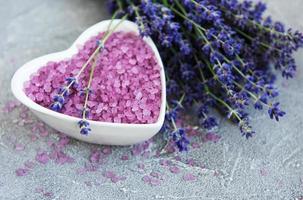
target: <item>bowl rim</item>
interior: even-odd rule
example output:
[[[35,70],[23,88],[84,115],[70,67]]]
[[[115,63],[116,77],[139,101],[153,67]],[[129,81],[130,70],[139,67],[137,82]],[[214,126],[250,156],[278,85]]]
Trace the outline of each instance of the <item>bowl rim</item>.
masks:
[[[62,51],[41,56],[30,61],[26,63],[17,70],[13,76],[11,80],[11,88],[12,92],[17,99],[23,104],[29,108],[35,111],[58,118],[58,119],[71,121],[77,123],[81,118],[76,117],[53,111],[53,110],[46,108],[33,101],[25,94],[24,89],[24,84],[29,80],[31,75],[35,73],[48,62],[55,62],[60,60],[69,59],[78,52],[78,45],[82,45],[90,38],[97,35],[99,33],[106,30],[105,27],[107,27],[112,20],[104,20],[90,27],[83,32],[73,43],[68,49]],[[155,55],[160,68],[161,92],[161,103],[159,115],[157,121],[153,123],[141,124],[118,123],[112,122],[104,122],[100,121],[88,120],[91,125],[101,125],[111,127],[126,127],[124,128],[133,127],[158,127],[163,125],[165,117],[166,101],[166,82],[164,68],[163,63],[158,50],[156,46],[150,37],[144,37],[143,40],[150,46],[153,51]],[[115,32],[121,31],[128,32],[134,32],[139,36],[139,31],[138,27],[135,23],[128,20],[124,20],[120,25]],[[112,23],[113,26],[121,21],[120,19],[114,19]]]

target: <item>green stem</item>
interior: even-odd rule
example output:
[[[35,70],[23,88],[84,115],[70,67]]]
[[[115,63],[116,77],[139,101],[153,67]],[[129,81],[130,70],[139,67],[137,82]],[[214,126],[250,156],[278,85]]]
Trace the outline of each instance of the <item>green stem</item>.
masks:
[[[254,98],[256,102],[260,99],[254,94],[246,89],[240,84],[234,81],[234,84],[242,90],[246,91],[250,96]],[[264,106],[265,104],[265,106],[270,108],[271,106],[261,101],[260,101]]]
[[[185,93],[183,93],[183,94],[180,99],[179,98],[178,104],[182,105],[182,103],[185,97]],[[177,130],[177,127],[175,122],[173,118],[170,119],[170,120],[173,126],[174,130]],[[170,107],[167,101],[166,105],[166,109],[169,110],[170,110]]]
[[[206,90],[206,92],[209,92],[210,91],[209,88],[206,83],[206,79],[203,72],[201,68],[198,68],[198,70],[202,79],[202,80],[204,84],[204,86]],[[195,55],[195,59],[198,64],[198,59]]]
[[[163,5],[168,6],[169,6],[168,0],[162,0]]]
[[[236,116],[236,118],[240,121],[238,122],[242,121],[242,120],[236,111],[230,107],[227,103],[220,98],[213,94],[214,93],[209,92],[207,93],[217,101],[227,108],[232,114]]]
[[[105,43],[111,35],[117,28],[120,24],[124,22],[128,16],[129,15],[124,15],[121,19],[113,28],[114,29],[110,29],[110,27],[112,24],[113,20],[111,21],[109,25],[108,30],[105,35],[101,40],[101,44],[103,44],[104,46]]]
[[[123,5],[121,1],[120,0],[116,0],[117,4],[118,4],[119,10],[123,10]]]
[[[141,20],[137,20],[141,22],[140,25],[142,28],[142,30],[145,30],[145,26],[143,22],[140,14],[138,10],[138,7],[136,6],[132,3],[131,4],[132,8],[133,7],[135,14],[138,19],[139,19]]]
[[[83,109],[82,118],[85,119],[86,117],[86,113],[87,105],[89,97],[90,89],[93,78],[93,75],[95,70],[97,59],[94,59],[94,61],[91,68],[90,72],[89,79],[87,86],[85,90],[85,100],[83,108],[85,109]]]
[[[207,30],[192,20],[187,17],[183,14],[174,8],[172,7],[169,8],[174,12],[180,17],[190,22],[197,27],[198,27],[204,31],[205,31]]]
[[[171,122],[174,128],[174,132],[175,131],[178,129],[174,120],[174,119],[171,118]]]
[[[80,75],[81,75],[84,70],[94,58],[100,50],[101,48],[100,44],[95,50],[93,53],[86,62],[80,70],[75,77],[77,79],[78,79]]]

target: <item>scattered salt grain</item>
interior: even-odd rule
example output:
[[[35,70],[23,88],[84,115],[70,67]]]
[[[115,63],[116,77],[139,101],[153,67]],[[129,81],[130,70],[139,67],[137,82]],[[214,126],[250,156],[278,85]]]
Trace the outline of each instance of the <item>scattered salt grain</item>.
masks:
[[[102,153],[106,155],[110,155],[112,152],[111,148],[110,147],[106,147],[102,149]]]
[[[121,156],[121,160],[125,160],[123,161],[128,160],[129,160],[129,156],[125,154]]]
[[[196,176],[190,173],[186,173],[188,174],[183,175],[183,177],[182,177],[184,181],[194,181],[198,178]]]
[[[99,150],[97,149],[92,149],[90,156],[90,162],[95,163],[99,163],[101,156],[101,154]]]
[[[214,133],[208,133],[203,137],[203,141],[206,142],[210,141],[215,143],[219,141],[221,137],[221,136],[218,135]]]
[[[49,159],[49,157],[47,153],[48,152],[43,151],[42,152],[38,152],[36,156],[36,161],[38,161],[40,163],[44,164],[48,163]]]
[[[15,171],[17,176],[24,176],[28,174],[29,173],[29,169],[25,168],[20,168]]]
[[[176,166],[172,166],[169,168],[170,172],[171,172],[175,174],[181,173],[179,172],[182,170],[179,170],[181,169]]]
[[[23,151],[25,147],[23,144],[18,143],[16,144],[15,145],[15,150],[18,151]]]

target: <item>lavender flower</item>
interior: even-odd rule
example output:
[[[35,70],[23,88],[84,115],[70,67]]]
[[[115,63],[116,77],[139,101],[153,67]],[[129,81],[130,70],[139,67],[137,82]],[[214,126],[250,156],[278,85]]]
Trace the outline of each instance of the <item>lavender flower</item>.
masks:
[[[249,123],[247,109],[252,104],[256,110],[267,109],[270,118],[278,120],[285,114],[274,99],[280,94],[274,84],[276,78],[271,66],[280,72],[285,79],[294,77],[297,67],[292,54],[303,46],[303,34],[299,32],[288,29],[280,22],[273,21],[271,17],[264,17],[266,6],[263,2],[255,3],[249,0],[171,0],[163,1],[157,0],[153,1],[149,0],[138,1],[132,0],[125,1],[121,0],[116,0],[116,6],[114,10],[122,10],[128,13],[130,19],[137,22],[142,36],[151,36],[156,43],[166,67],[167,85],[167,99],[168,105],[164,129],[168,140],[172,140],[178,149],[182,151],[187,149],[188,140],[184,129],[177,127],[175,122],[183,116],[179,113],[199,106],[196,112],[200,127],[207,129],[211,129],[218,125],[216,118],[211,115],[211,110],[216,109],[232,121],[237,123],[242,134],[247,138],[252,137],[255,133]]]
[[[185,131],[184,129],[180,128],[178,129],[172,133],[172,138],[175,143],[175,144],[180,152],[184,151],[188,151],[188,146],[190,142],[186,136]]]
[[[86,120],[80,120],[78,123],[80,129],[80,133],[83,135],[87,135],[91,132],[91,128],[89,127],[90,125],[88,121]]]
[[[283,117],[286,113],[285,112],[280,110],[279,105],[279,103],[276,103],[272,105],[268,111],[269,114],[271,119],[275,118],[277,122],[278,120],[279,122],[279,117]]]
[[[69,96],[71,92],[71,88],[77,88],[78,84],[77,85],[76,78],[74,77],[68,77],[67,79],[66,77],[65,85],[59,89],[58,94],[56,94],[53,98],[53,103],[50,105],[50,109],[57,112],[60,112],[61,110],[62,109],[67,97]]]

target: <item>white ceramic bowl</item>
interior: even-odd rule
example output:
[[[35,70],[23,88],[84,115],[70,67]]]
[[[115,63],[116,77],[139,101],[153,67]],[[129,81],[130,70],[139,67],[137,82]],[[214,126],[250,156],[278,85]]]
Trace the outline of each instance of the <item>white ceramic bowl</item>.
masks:
[[[161,128],[164,121],[165,114],[166,98],[165,76],[164,71],[163,64],[156,46],[150,38],[144,38],[145,42],[151,47],[154,52],[161,70],[160,69],[161,76],[162,92],[160,114],[156,123],[150,124],[133,124],[113,123],[93,121],[89,121],[91,125],[92,132],[86,136],[80,134],[78,124],[79,118],[74,117],[62,114],[43,107],[33,101],[28,97],[26,95],[24,91],[24,83],[30,79],[30,75],[38,71],[39,68],[44,66],[48,61],[59,61],[70,57],[78,52],[76,45],[80,44],[84,44],[87,40],[101,32],[106,31],[111,20],[107,20],[96,24],[83,32],[70,48],[64,51],[50,54],[35,59],[27,63],[17,70],[11,81],[11,88],[13,93],[18,100],[26,106],[39,118],[47,124],[57,130],[70,136],[90,143],[114,145],[129,145],[141,142],[147,140],[156,134]],[[133,22],[125,20],[125,21],[121,23],[115,31],[125,31],[127,32],[132,31],[139,35],[138,26]],[[121,20],[114,20],[112,26],[113,27]]]

